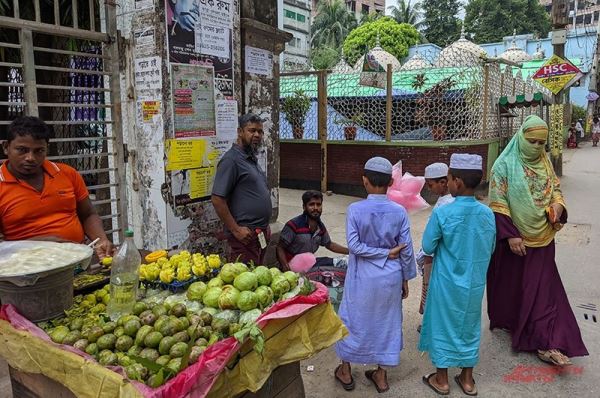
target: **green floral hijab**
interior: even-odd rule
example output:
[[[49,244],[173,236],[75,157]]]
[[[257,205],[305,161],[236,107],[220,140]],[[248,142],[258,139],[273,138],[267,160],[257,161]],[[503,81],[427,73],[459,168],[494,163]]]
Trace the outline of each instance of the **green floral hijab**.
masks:
[[[521,234],[526,246],[533,247],[540,247],[547,246],[554,238],[555,231],[546,216],[546,209],[553,203],[559,203],[564,206],[559,181],[555,174],[544,147],[548,134],[547,124],[538,116],[532,115],[525,119],[524,123],[495,162],[490,177],[490,207],[495,212],[509,216]]]

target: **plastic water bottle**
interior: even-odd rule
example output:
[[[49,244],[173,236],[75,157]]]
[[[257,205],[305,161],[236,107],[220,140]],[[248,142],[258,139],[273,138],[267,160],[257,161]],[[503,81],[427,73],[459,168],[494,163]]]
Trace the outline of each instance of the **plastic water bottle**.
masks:
[[[117,320],[120,316],[132,313],[134,305],[136,301],[139,282],[139,267],[141,263],[141,257],[133,239],[133,231],[125,230],[125,239],[113,260],[110,278],[110,299],[107,310],[107,313],[113,321]]]

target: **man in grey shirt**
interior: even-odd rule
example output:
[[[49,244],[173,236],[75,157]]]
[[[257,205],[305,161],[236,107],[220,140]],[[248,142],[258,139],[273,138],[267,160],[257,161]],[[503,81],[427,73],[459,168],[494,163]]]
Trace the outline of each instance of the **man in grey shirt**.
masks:
[[[230,261],[253,262],[258,265],[263,263],[267,242],[270,236],[269,222],[272,212],[271,200],[265,172],[258,166],[256,154],[264,135],[262,120],[255,114],[246,114],[239,118],[238,136],[237,141],[224,155],[218,164],[212,192],[211,200],[217,214],[225,226],[225,230],[231,250]]]

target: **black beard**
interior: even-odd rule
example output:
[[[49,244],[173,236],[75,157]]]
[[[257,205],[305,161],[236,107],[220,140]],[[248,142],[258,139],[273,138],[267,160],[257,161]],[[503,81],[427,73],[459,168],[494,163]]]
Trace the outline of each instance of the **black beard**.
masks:
[[[304,214],[308,217],[314,220],[319,221],[321,216],[319,213],[319,216],[315,217],[307,211],[304,211]]]

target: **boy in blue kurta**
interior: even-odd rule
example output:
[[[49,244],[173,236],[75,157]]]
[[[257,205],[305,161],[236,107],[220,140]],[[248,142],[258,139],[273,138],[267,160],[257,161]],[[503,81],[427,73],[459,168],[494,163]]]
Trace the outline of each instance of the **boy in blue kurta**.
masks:
[[[454,379],[466,395],[477,395],[472,368],[478,363],[481,325],[481,307],[489,261],[495,245],[495,220],[492,211],[474,198],[474,190],[480,183],[482,176],[482,159],[480,155],[452,154],[448,179],[449,192],[456,198],[453,203],[434,209],[424,232],[422,246],[425,253],[434,257],[419,345],[419,350],[429,352],[430,359],[438,371],[423,377],[423,382],[440,395],[449,395],[447,367],[462,367],[462,373]]]
[[[349,261],[345,282],[344,293],[339,312],[340,317],[349,331],[349,336],[336,344],[336,353],[343,363],[335,369],[335,377],[346,390],[353,390],[354,380],[351,373],[350,363],[377,364],[378,369],[365,371],[365,376],[372,381],[379,393],[389,390],[385,369],[381,366],[395,366],[399,364],[402,341],[402,300],[408,296],[408,281],[416,276],[416,267],[408,217],[405,209],[387,198],[386,193],[392,182],[392,165],[387,159],[376,157],[369,160],[364,167],[363,184],[368,194],[368,199],[351,204],[348,208],[346,231],[349,254]]]

